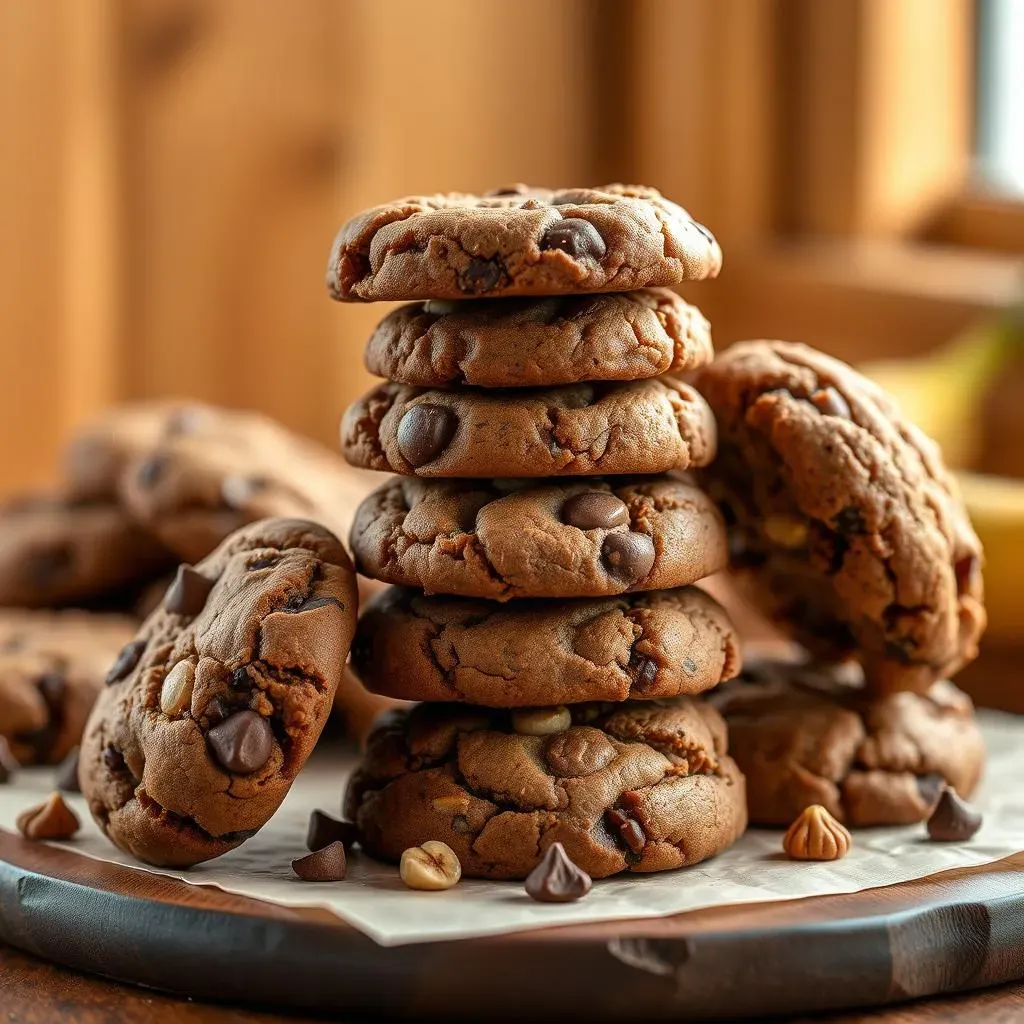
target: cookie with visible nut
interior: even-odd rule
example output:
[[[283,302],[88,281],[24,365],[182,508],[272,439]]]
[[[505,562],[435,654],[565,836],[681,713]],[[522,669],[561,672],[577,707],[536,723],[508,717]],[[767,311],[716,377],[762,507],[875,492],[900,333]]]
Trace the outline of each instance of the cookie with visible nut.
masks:
[[[369,690],[403,700],[460,701],[494,707],[531,707],[599,700],[653,699],[702,693],[740,671],[738,635],[724,610],[707,594],[695,587],[574,601],[517,600],[502,604],[476,599],[431,597],[395,586],[371,599],[359,621],[352,659],[353,669]]]
[[[726,729],[720,716],[706,703],[683,698],[658,702],[573,705],[571,726],[542,736],[514,731],[511,713],[462,705],[422,704],[384,720],[371,735],[365,757],[350,782],[346,798],[346,814],[358,824],[363,850],[386,861],[398,861],[406,850],[437,839],[452,848],[466,877],[525,879],[552,845],[560,842],[576,867],[596,879],[626,871],[651,872],[694,864],[726,849],[746,828],[746,806],[743,777],[727,753]]]
[[[250,525],[226,539],[214,553],[193,567],[183,566],[161,605],[114,662],[86,729],[80,756],[80,779],[93,816],[109,838],[121,849],[155,865],[186,866],[215,857],[238,845],[261,828],[278,807],[315,744],[329,714],[353,633],[357,603],[354,571],[342,545],[326,528],[304,520],[272,519]]]
[[[643,478],[593,478],[532,483],[526,480],[434,480],[397,476],[384,483],[360,505],[351,532],[351,545],[359,572],[385,582],[417,587],[429,592],[502,600],[521,597],[599,597],[629,592],[668,589],[694,583],[725,567],[729,555],[724,525],[712,499],[688,481],[674,476]]]
[[[333,245],[326,274],[330,296],[341,301],[451,299],[628,291],[652,285],[671,285],[718,276],[722,252],[710,231],[653,188],[616,184],[593,188],[551,190],[518,184],[481,195],[458,193],[405,197],[362,212],[343,225]]]

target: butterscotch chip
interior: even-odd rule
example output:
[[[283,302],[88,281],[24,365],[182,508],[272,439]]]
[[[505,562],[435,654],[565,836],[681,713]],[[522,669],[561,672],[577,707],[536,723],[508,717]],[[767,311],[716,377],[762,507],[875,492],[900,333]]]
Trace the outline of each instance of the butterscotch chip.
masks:
[[[25,838],[32,840],[68,840],[80,829],[80,823],[76,815],[67,805],[59,792],[55,792],[43,803],[23,811],[16,819],[16,827]]]
[[[789,828],[783,840],[783,848],[790,858],[798,860],[830,861],[839,859],[846,855],[852,844],[851,833],[825,809],[819,805],[811,805],[805,809]]]

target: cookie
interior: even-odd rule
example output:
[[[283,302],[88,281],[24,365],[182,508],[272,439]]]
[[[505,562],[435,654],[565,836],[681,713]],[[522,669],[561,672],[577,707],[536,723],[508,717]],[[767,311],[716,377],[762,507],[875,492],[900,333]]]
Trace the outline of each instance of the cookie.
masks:
[[[653,285],[671,285],[718,276],[722,253],[712,234],[682,209],[651,188],[616,184],[597,189],[550,190],[517,185],[480,196],[459,193],[406,197],[362,212],[343,225],[333,245],[326,280],[331,297],[344,301],[452,299],[629,291]]]
[[[92,604],[132,586],[150,580],[171,564],[174,558],[160,542],[138,526],[117,505],[107,502],[81,502],[58,496],[43,495],[0,504],[0,606],[36,608]]]
[[[297,435],[260,413],[197,408],[172,431],[164,431],[150,447],[137,450],[123,467],[119,484],[120,499],[135,519],[160,538],[181,559],[194,563],[209,554],[225,537],[245,524],[273,516],[297,517],[319,522],[340,536],[348,532],[358,503],[371,486],[335,453]]]
[[[714,458],[716,445],[715,423],[707,404],[694,389],[670,376],[645,381],[573,385],[555,389],[507,391],[464,390],[450,391],[417,389],[392,383],[381,384],[351,406],[343,418],[341,433],[344,456],[354,466],[429,477],[537,477],[562,475],[651,474],[704,465]]]
[[[559,731],[539,735],[516,732],[512,714],[479,708],[424,704],[407,713],[390,716],[371,735],[363,762],[350,781],[345,800],[347,816],[357,824],[363,849],[382,860],[398,861],[404,849],[432,840],[444,841],[457,853],[465,877],[524,879],[554,842],[561,842],[573,863],[597,879],[622,872],[653,872],[694,864],[725,850],[743,833],[746,824],[744,779],[727,753],[726,729],[719,715],[706,704],[682,697],[674,701],[623,705],[583,704],[572,708],[572,721],[558,721]]]
[[[871,686],[878,692],[909,688],[922,692],[975,657],[984,623],[980,546],[936,445],[905,420],[883,391],[846,365],[803,345],[766,341],[737,344],[710,366],[696,372],[694,381],[714,410],[720,429],[720,456],[699,477],[720,505],[730,529],[731,563],[759,606],[822,659],[860,658]]]
[[[842,669],[815,668],[784,661],[764,661],[748,664],[739,678],[711,693],[707,699],[723,714],[729,727],[730,750],[747,779],[748,807],[753,824],[788,826],[807,805],[821,804],[840,820],[854,826],[909,824],[927,819],[945,782],[965,797],[973,793],[985,759],[984,743],[969,698],[947,681],[938,681],[922,694],[907,691],[874,698],[864,690],[862,674],[852,665]]]
[[[81,739],[85,724],[107,671],[123,645],[131,639],[138,625],[131,618],[78,611],[47,611],[7,610],[0,612],[0,737],[6,740],[12,754],[21,765],[60,763]]]
[[[353,669],[369,690],[407,700],[458,701],[493,707],[553,705],[599,700],[651,699],[697,694],[735,675],[740,666],[737,638],[731,623],[717,602],[695,587],[625,596],[567,602],[535,600],[516,601],[501,605],[474,599],[426,597],[413,590],[393,587],[369,601],[359,622],[353,650]]]
[[[672,588],[693,583],[725,567],[728,556],[724,526],[713,502],[700,489],[681,479],[670,476],[645,478],[592,478],[531,485],[529,481],[463,481],[392,477],[360,505],[349,539],[360,573],[390,583],[419,587],[429,593],[453,594],[502,600],[521,597],[599,597],[637,591]]]
[[[87,726],[80,754],[79,777],[94,818],[117,847],[152,865],[185,866],[213,858],[240,844],[262,827],[278,807],[315,744],[328,717],[349,648],[357,609],[354,572],[342,544],[324,527],[302,520],[273,519],[246,526],[195,567],[182,566],[163,603],[115,660]]]
[[[494,388],[532,386],[553,386],[588,381],[647,379],[670,371],[683,372],[710,362],[713,352],[709,323],[697,309],[669,290],[658,288],[627,293],[524,299],[462,301],[433,300],[405,305],[393,311],[376,327],[365,349],[365,365],[371,373],[399,383],[422,387],[466,385]]]

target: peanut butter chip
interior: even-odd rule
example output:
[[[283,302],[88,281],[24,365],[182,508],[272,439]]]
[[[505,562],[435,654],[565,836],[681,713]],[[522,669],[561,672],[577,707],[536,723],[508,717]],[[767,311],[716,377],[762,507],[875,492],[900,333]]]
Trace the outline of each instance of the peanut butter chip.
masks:
[[[69,840],[79,829],[80,823],[76,815],[67,805],[59,792],[55,792],[43,803],[25,810],[17,817],[16,824],[19,832],[26,838],[32,840]]]
[[[811,805],[802,812],[789,828],[783,840],[784,851],[792,859],[822,861],[838,860],[847,854],[852,844],[851,833],[821,805]]]

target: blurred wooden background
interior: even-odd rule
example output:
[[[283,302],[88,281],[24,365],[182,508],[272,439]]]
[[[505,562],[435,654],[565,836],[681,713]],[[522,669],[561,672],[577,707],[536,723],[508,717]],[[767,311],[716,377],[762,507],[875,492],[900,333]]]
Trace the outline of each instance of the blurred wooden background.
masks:
[[[0,123],[6,147],[0,166],[0,217],[6,242],[0,255],[0,427],[0,489],[48,479],[55,448],[73,425],[112,400],[186,394],[233,406],[257,407],[332,445],[340,410],[370,383],[361,366],[361,342],[384,308],[341,306],[328,300],[321,282],[335,228],[358,208],[408,192],[485,188],[515,180],[564,185],[623,179],[654,183],[717,231],[727,254],[723,280],[688,293],[711,316],[720,342],[751,334],[803,337],[852,357],[934,345],[978,311],[1004,302],[1014,277],[1006,257],[935,247],[950,220],[963,235],[962,197],[969,177],[971,0],[717,0],[293,0],[0,0]]]

